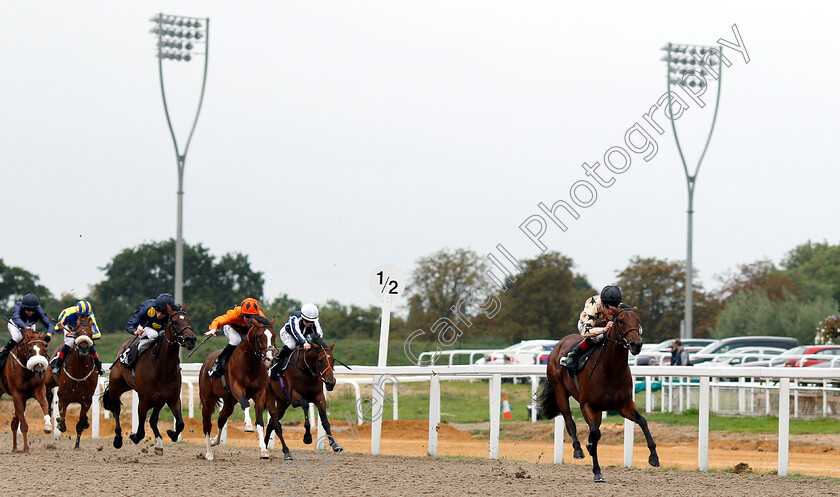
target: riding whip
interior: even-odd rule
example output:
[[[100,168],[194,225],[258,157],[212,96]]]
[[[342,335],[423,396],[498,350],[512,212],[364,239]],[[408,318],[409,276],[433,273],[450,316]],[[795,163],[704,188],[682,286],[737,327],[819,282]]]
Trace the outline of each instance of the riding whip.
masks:
[[[208,336],[193,349],[187,357],[191,357],[198,349],[203,344],[210,339],[216,336],[215,334]]]

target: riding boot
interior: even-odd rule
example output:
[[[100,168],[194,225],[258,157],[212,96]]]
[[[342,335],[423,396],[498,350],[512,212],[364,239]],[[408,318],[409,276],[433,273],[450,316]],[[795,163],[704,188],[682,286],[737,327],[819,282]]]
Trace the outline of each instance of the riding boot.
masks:
[[[269,375],[271,379],[279,379],[288,364],[289,359],[294,349],[291,349],[284,345],[277,355],[273,364],[269,371]]]
[[[212,378],[219,377],[223,374],[227,363],[236,346],[229,343],[223,349],[219,355],[211,370],[208,372],[208,376]]]
[[[99,356],[94,356],[96,357],[93,357],[95,367],[97,368],[98,375],[102,375],[103,373],[103,369],[101,361],[98,357]]]
[[[54,375],[58,375],[65,359],[67,355],[73,349],[69,346],[65,344],[50,364],[51,368]]]
[[[7,357],[10,352],[17,344],[13,339],[10,339],[4,347],[0,351],[0,364],[4,363]]]
[[[575,364],[581,353],[587,350],[594,345],[594,340],[590,337],[588,337],[577,344],[569,351],[567,355],[559,360],[559,365],[567,368],[570,372],[574,372]]]

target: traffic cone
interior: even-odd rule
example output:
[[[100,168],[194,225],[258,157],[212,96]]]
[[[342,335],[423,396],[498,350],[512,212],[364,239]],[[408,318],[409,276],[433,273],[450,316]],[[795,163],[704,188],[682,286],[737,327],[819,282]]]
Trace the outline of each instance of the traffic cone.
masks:
[[[503,419],[512,420],[512,415],[511,410],[506,393],[503,397],[502,407]]]

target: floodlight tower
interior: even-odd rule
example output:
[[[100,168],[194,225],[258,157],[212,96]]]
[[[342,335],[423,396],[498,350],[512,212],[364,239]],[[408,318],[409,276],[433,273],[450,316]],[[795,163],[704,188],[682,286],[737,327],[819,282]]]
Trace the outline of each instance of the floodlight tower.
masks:
[[[201,18],[165,15],[160,13],[149,20],[155,25],[150,31],[157,36],[157,53],[161,93],[167,122],[175,149],[178,173],[175,272],[175,299],[178,304],[183,303],[183,235],[182,231],[183,205],[183,179],[186,155],[193,135],[203,100],[206,82],[209,47],[209,18]],[[181,152],[173,129],[167,102],[163,76],[165,60],[188,63],[197,57],[203,59],[203,72],[200,95],[194,119],[184,146],[183,152]],[[203,45],[204,52],[194,51]]]
[[[679,45],[669,43],[661,48],[667,53],[662,60],[667,62],[668,111],[666,113],[670,120],[677,147],[686,177],[688,193],[687,250],[685,285],[685,308],[684,327],[681,331],[681,338],[693,338],[693,263],[692,254],[693,232],[693,198],[697,176],[703,159],[708,148],[717,117],[720,95],[723,57],[721,46]],[[672,85],[676,85],[697,97],[704,94],[709,85],[708,77],[717,82],[717,91],[712,121],[703,149],[693,174],[689,172],[679,140],[673,117],[673,93]]]

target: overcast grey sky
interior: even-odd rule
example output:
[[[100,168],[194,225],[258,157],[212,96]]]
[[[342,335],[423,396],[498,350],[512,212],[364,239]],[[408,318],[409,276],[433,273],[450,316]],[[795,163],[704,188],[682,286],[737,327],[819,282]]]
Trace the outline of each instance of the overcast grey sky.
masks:
[[[719,2],[667,3],[445,1],[237,2],[70,2],[50,1],[4,2],[0,8],[0,80],[4,234],[0,247],[4,262],[34,271],[53,292],[83,294],[104,275],[99,269],[122,249],[175,236],[176,172],[174,153],[163,113],[150,17],[157,13],[210,17],[210,61],[204,105],[186,163],[184,236],[188,243],[202,242],[214,255],[242,251],[265,276],[267,299],[284,292],[303,301],[376,304],[367,282],[375,266],[391,262],[408,274],[417,258],[445,247],[469,247],[484,255],[500,243],[520,259],[540,253],[519,227],[544,204],[570,199],[570,186],[586,177],[580,164],[599,162],[610,147],[624,145],[624,133],[652,107],[665,90],[664,42],[714,44],[720,38],[735,41],[731,25],[737,24],[751,61],[729,49],[717,126],[699,176],[695,200],[695,264],[706,287],[716,286],[714,275],[763,257],[778,261],[789,249],[810,239],[837,242],[839,172],[837,154],[840,72],[832,57],[840,51],[834,16],[818,3]],[[608,188],[598,186],[596,203],[579,211],[565,233],[549,224],[542,243],[571,257],[596,288],[610,283],[633,255],[685,259],[686,185],[671,131],[668,127],[649,163],[634,153],[630,167]],[[677,123],[691,162],[696,160],[713,105],[691,106]],[[195,102],[193,74],[171,79],[174,118],[182,141]]]

